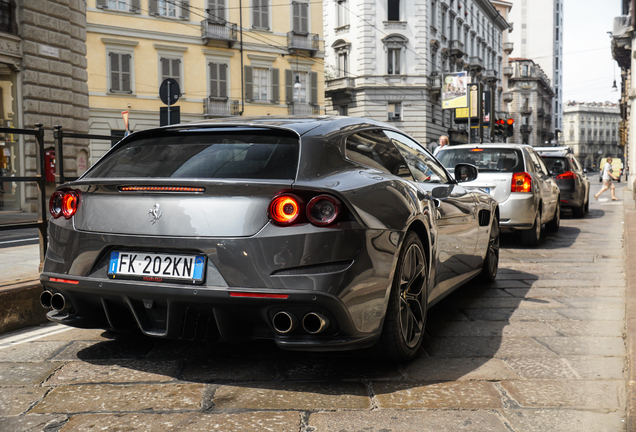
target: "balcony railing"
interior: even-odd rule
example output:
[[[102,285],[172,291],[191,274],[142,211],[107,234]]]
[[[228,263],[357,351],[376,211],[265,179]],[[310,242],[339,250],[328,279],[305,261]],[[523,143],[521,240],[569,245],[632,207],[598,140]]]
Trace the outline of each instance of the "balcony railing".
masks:
[[[530,125],[521,125],[520,130],[521,133],[531,133],[533,129],[534,128]]]
[[[487,69],[482,72],[482,78],[486,80],[493,80],[497,79],[497,73],[495,70],[491,69]]]
[[[531,115],[533,110],[532,107],[528,106],[522,106],[520,109],[520,113],[525,116],[527,116]]]
[[[227,42],[228,47],[232,47],[238,40],[238,32],[236,24],[212,20],[205,20],[201,22],[202,38],[206,44],[210,41],[220,41]]]
[[[503,71],[504,75],[508,76],[512,76],[514,71],[514,68],[511,66],[507,66],[503,68]]]
[[[543,117],[545,115],[545,111],[544,108],[539,108],[537,111],[537,116],[539,117]]]
[[[204,115],[212,117],[219,117],[234,116],[239,115],[240,107],[239,100],[221,99],[209,98],[204,101]]]
[[[464,55],[464,43],[458,40],[451,40],[450,45],[451,55],[453,55],[459,57]]]
[[[511,54],[514,48],[514,43],[512,42],[507,42],[503,43],[503,49],[508,55]]]
[[[502,96],[503,101],[507,103],[512,102],[514,97],[512,92],[504,92]]]
[[[315,54],[319,49],[319,35],[310,33],[302,34],[292,31],[287,33],[287,46],[290,53],[292,53],[298,50],[304,50],[309,51],[311,56],[315,55]]]
[[[288,115],[320,115],[320,109],[318,106],[305,103],[294,102],[288,105]]]
[[[351,77],[339,77],[331,79],[325,81],[325,90],[327,93],[332,92],[337,92],[348,91],[352,90],[355,86],[355,78]]]

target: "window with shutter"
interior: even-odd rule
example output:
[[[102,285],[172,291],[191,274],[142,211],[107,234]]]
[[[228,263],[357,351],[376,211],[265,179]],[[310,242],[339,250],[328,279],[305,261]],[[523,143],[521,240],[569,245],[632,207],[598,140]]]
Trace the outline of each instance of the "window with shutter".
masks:
[[[292,3],[293,25],[293,31],[296,33],[307,34],[309,29],[308,22],[308,4],[294,1]]]
[[[131,77],[132,67],[131,61],[132,57],[130,54],[119,53],[109,52],[110,62],[110,76],[111,80],[110,87],[110,92],[121,92],[132,93],[132,81]]]
[[[252,13],[253,21],[253,28],[269,29],[269,0],[252,0],[252,5],[253,15]]]
[[[210,86],[210,98],[227,98],[227,65],[225,64],[209,62]]]
[[[108,0],[108,9],[118,10],[123,11],[128,11],[129,9],[129,2],[126,0]]]
[[[208,14],[210,21],[217,23],[221,23],[225,22],[225,0],[208,0]]]
[[[179,82],[181,89],[180,71],[181,59],[175,58],[160,58],[161,70],[161,81],[162,81],[168,78],[172,78]]]
[[[269,87],[269,69],[261,68],[253,67],[253,101],[259,101],[264,102],[269,101],[268,91]]]

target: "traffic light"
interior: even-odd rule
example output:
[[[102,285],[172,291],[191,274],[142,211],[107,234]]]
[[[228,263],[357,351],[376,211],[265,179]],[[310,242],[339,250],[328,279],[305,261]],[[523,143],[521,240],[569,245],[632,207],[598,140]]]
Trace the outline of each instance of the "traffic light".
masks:
[[[509,137],[513,136],[514,130],[514,119],[512,118],[508,118],[506,122],[506,132],[504,135],[504,136]]]

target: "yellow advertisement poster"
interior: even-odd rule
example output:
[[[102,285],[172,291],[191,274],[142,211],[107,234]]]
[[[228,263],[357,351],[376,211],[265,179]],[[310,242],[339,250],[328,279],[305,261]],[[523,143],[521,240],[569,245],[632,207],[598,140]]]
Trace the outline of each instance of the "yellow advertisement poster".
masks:
[[[468,106],[468,79],[466,70],[461,72],[449,73],[443,75],[442,96],[442,109],[448,109],[462,108]]]

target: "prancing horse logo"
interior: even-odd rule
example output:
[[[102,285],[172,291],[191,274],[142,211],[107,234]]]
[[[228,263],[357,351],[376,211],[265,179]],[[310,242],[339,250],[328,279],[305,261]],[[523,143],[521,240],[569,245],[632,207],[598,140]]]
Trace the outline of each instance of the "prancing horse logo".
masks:
[[[148,214],[150,217],[149,223],[150,222],[154,225],[160,218],[162,215],[162,211],[160,210],[160,206],[157,202],[150,210]]]

